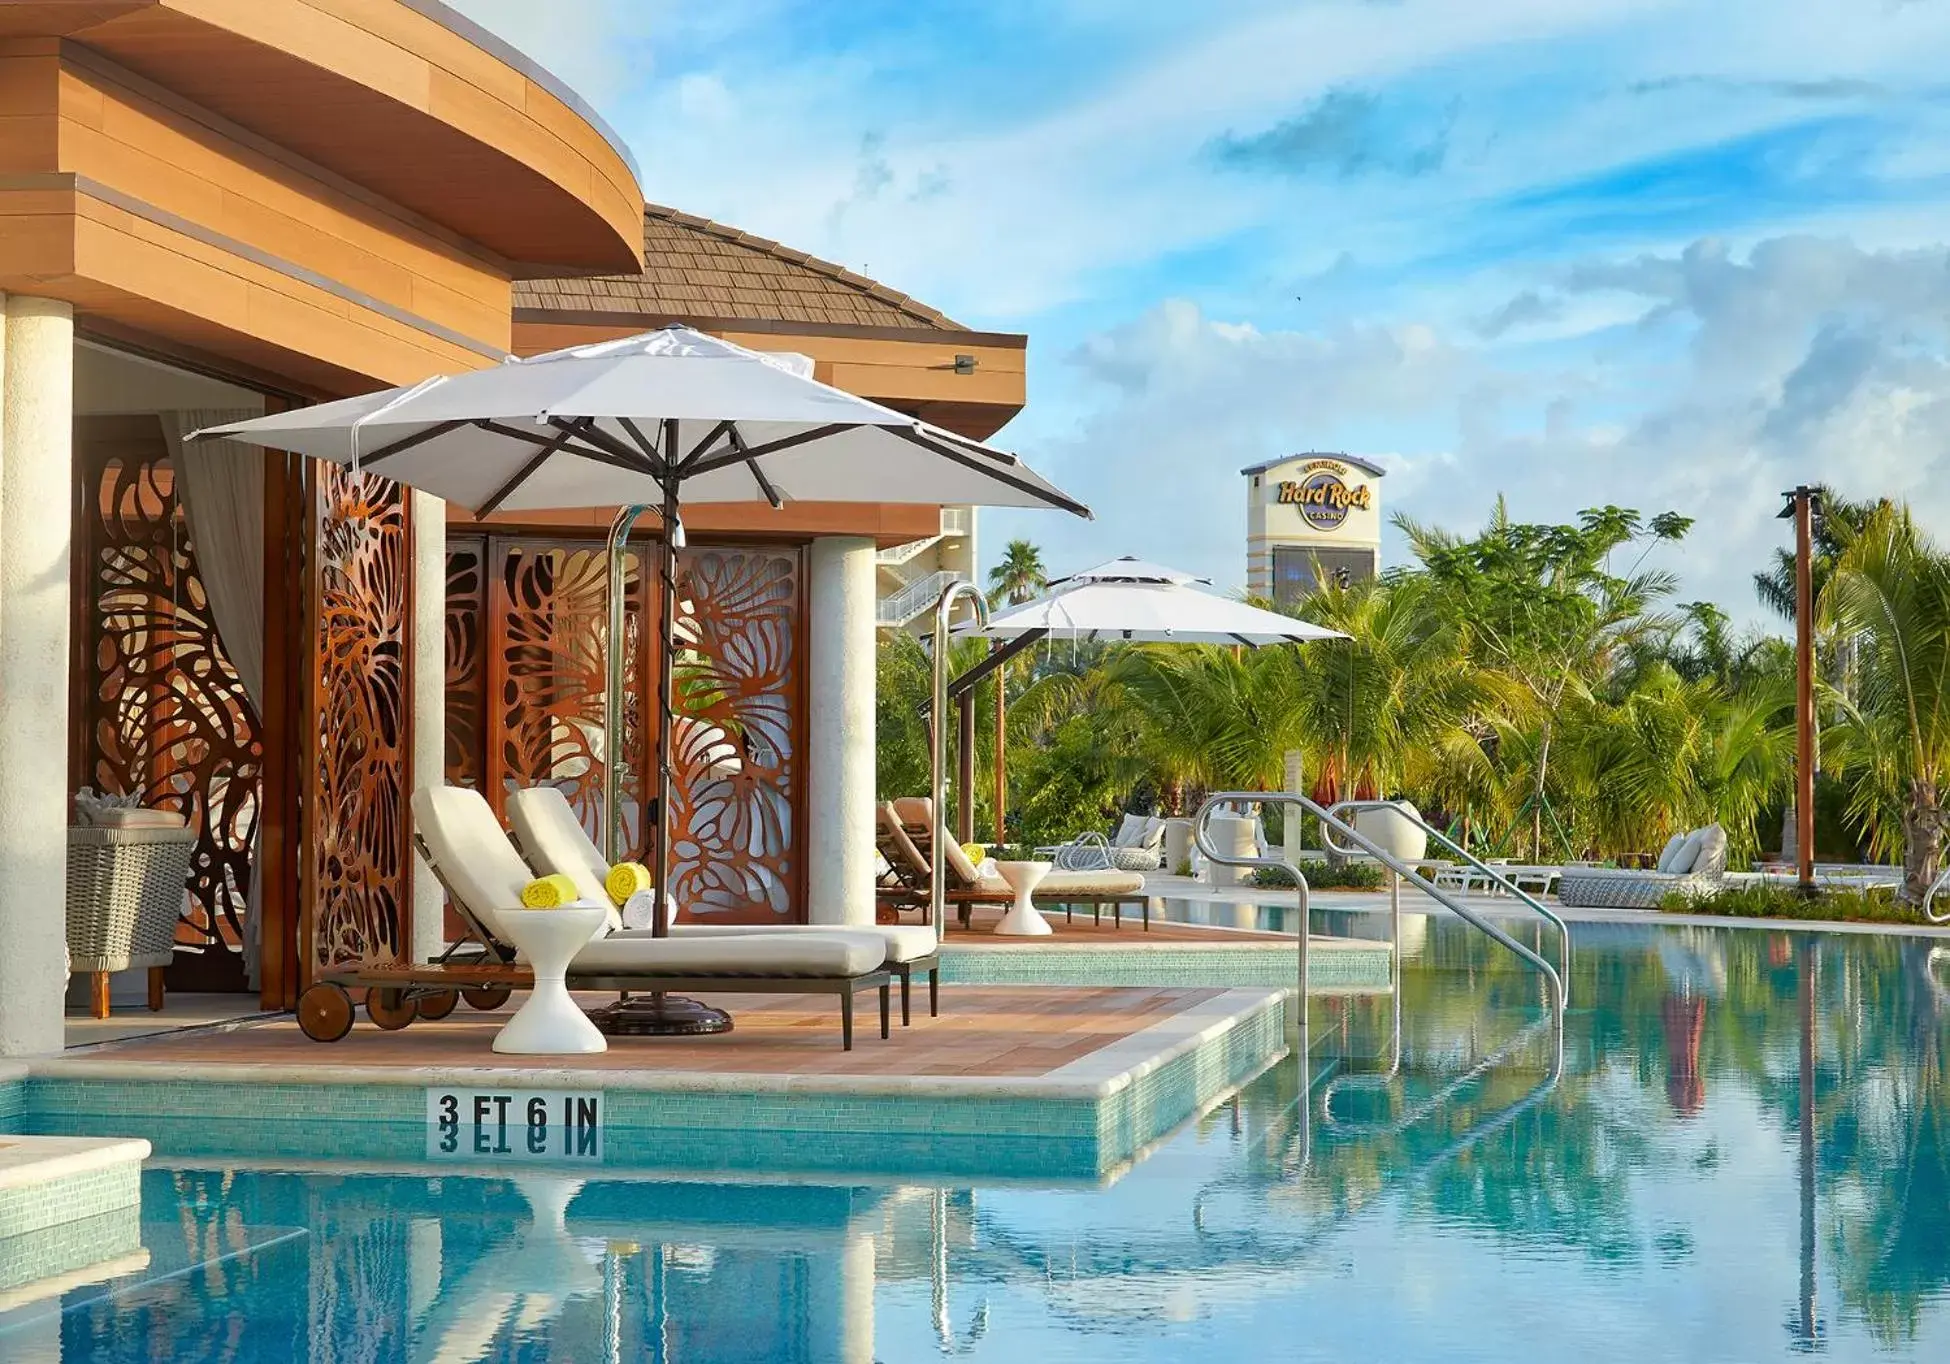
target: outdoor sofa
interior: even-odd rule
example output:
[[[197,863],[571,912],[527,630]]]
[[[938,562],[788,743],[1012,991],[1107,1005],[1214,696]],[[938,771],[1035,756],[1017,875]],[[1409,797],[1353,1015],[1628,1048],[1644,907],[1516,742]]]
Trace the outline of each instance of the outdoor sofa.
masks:
[[[1723,828],[1716,824],[1672,836],[1653,870],[1565,867],[1558,883],[1558,899],[1566,906],[1596,908],[1658,908],[1674,893],[1695,900],[1720,887],[1726,875],[1727,839]]]
[[[531,979],[501,922],[500,912],[516,910],[533,875],[481,794],[465,787],[422,787],[411,797],[415,842],[472,935],[472,944],[458,944],[436,963],[366,963],[325,971],[299,1001],[299,1024],[314,1041],[339,1041],[351,1028],[350,986],[366,988],[368,1018],[383,1028],[403,1028],[416,1017],[443,1018],[462,993],[475,1008],[496,1008],[515,989],[528,988]],[[657,938],[623,929],[620,916],[612,908],[605,922],[570,962],[565,977],[569,989],[646,993],[699,992],[835,994],[840,1004],[843,1048],[851,1050],[854,996],[864,991],[879,991],[882,1037],[889,1035],[892,978],[886,967],[887,944],[883,936],[839,930]]]
[[[1037,854],[1048,856],[1058,871],[1115,870],[1140,873],[1159,870],[1162,861],[1165,824],[1163,817],[1125,814],[1116,832],[1109,837],[1097,832],[1087,832],[1065,843],[1037,849]]]
[[[580,897],[607,904],[606,881],[611,869],[558,787],[537,784],[508,793],[507,814],[518,847],[536,875],[561,874],[571,879]],[[900,981],[902,1023],[911,1021],[910,998],[913,974],[924,972],[929,986],[929,1015],[938,1016],[940,964],[936,931],[928,925],[843,925],[844,932],[876,936],[884,945],[884,964]],[[675,905],[667,895],[663,904],[671,938],[743,937],[761,934],[817,934],[834,932],[843,926],[806,925],[673,923]],[[623,936],[649,936],[645,931],[625,928]]]
[[[931,839],[942,838],[945,902],[956,907],[961,925],[969,926],[973,906],[1013,904],[1016,892],[998,875],[984,875],[963,849],[933,817],[932,802],[923,796],[884,802],[879,808],[878,848],[888,867],[880,889],[881,904],[897,912],[927,907],[931,873]],[[1119,921],[1123,904],[1139,904],[1148,929],[1149,899],[1142,874],[1115,870],[1051,871],[1033,891],[1032,901],[1065,906],[1066,916],[1077,905],[1090,905],[1099,922],[1102,907],[1110,905]]]

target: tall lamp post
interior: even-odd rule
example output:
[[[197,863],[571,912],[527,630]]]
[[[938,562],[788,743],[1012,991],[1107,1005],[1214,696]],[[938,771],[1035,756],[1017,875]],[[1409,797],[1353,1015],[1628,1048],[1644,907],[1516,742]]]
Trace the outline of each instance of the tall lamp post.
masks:
[[[1792,519],[1795,526],[1796,671],[1797,679],[1795,710],[1797,739],[1795,785],[1796,866],[1798,887],[1804,896],[1815,894],[1814,865],[1814,824],[1815,733],[1812,546],[1813,520],[1819,509],[1819,489],[1802,484],[1783,494],[1786,503],[1778,519]]]

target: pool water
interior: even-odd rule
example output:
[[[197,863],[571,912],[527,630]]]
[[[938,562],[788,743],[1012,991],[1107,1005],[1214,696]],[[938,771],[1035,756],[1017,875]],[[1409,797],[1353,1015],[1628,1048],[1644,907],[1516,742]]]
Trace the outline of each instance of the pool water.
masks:
[[[1062,1187],[1011,1177],[1009,1149],[999,1142],[992,1175],[948,1183],[670,1178],[651,1171],[396,1170],[158,1155],[144,1182],[145,1269],[0,1316],[0,1360],[93,1361],[898,1361],[950,1355],[977,1360],[1775,1360],[1813,1352],[1838,1360],[1950,1358],[1950,943],[1923,938],[1580,923],[1561,1049],[1533,977],[1458,923],[1412,919],[1398,1032],[1390,999],[1315,1000],[1307,1070],[1290,1057],[1104,1187]]]

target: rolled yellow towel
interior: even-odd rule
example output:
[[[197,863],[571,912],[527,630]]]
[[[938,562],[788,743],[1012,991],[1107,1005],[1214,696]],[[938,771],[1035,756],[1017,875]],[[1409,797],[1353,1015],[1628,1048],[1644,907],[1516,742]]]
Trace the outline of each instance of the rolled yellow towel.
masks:
[[[619,907],[625,905],[633,894],[651,889],[652,882],[648,869],[638,862],[624,862],[612,866],[606,875],[605,888],[612,902]]]
[[[986,845],[974,842],[961,844],[962,852],[968,857],[970,861],[978,864],[987,857],[987,849]]]
[[[558,873],[536,879],[525,886],[522,895],[523,907],[530,909],[556,909],[570,904],[578,898],[574,883],[570,877]]]

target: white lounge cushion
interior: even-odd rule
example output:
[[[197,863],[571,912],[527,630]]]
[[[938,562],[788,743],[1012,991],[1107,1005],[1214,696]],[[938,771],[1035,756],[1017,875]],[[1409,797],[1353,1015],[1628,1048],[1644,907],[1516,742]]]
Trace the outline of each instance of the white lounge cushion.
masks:
[[[1716,823],[1706,826],[1701,832],[1701,841],[1695,858],[1689,869],[1691,875],[1717,878],[1723,875],[1726,867],[1728,844],[1727,835],[1722,827]]]
[[[1117,848],[1136,848],[1142,846],[1148,829],[1148,821],[1146,817],[1138,814],[1125,814],[1117,831],[1111,842],[1111,846]]]
[[[416,789],[411,801],[414,824],[452,893],[503,944],[512,941],[498,913],[521,908],[523,890],[535,875],[517,853],[485,799],[478,792],[464,787],[432,786]],[[610,929],[607,921],[598,928],[598,937]]]
[[[571,975],[606,973],[646,975],[802,976],[812,978],[849,978],[879,970],[886,961],[886,941],[875,935],[823,929],[815,931],[754,933],[747,935],[683,935],[661,939],[638,933],[624,933],[591,942],[578,953],[569,967]]]
[[[1060,899],[1064,894],[1099,896],[1134,895],[1142,892],[1145,883],[1142,874],[1113,870],[1052,871],[1039,882],[1032,894],[1037,899]],[[986,893],[1013,897],[1015,892],[1001,877],[981,879],[976,888]]]
[[[1660,872],[1669,872],[1673,869],[1671,865],[1678,851],[1686,841],[1687,834],[1682,831],[1674,834],[1667,842],[1657,860],[1654,869]]]
[[[1690,831],[1681,846],[1674,851],[1670,865],[1661,869],[1682,876],[1691,872],[1697,859],[1707,831],[1703,828]]]
[[[560,789],[551,785],[536,785],[513,791],[507,797],[508,818],[521,849],[537,875],[559,873],[572,879],[580,897],[610,905],[606,882],[610,868]],[[675,918],[675,906],[670,896],[663,897],[667,924]],[[625,928],[619,913],[611,932]]]
[[[933,954],[938,949],[938,941],[933,927],[922,925],[847,925],[843,926],[685,923],[677,925],[672,931],[675,937],[740,936],[760,934],[843,932],[877,937],[884,943],[884,961],[891,963],[901,963],[919,960]]]
[[[606,895],[605,885],[609,866],[558,788],[541,784],[514,792],[508,797],[509,819],[537,874],[557,872],[572,877],[580,894]],[[932,954],[936,948],[934,932],[927,926],[847,926],[843,931],[880,936],[885,944],[884,960],[894,962],[914,961]],[[670,931],[676,937],[838,931],[836,927],[813,925],[718,925],[694,923],[677,925]],[[621,928],[622,936],[654,937],[653,929]],[[675,916],[675,907],[670,897],[664,897],[667,925]]]

